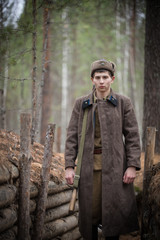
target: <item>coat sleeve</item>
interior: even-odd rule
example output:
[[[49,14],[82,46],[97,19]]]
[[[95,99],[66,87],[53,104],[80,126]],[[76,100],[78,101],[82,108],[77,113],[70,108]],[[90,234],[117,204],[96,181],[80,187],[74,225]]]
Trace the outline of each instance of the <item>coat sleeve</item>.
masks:
[[[78,150],[78,123],[80,111],[80,101],[78,100],[77,99],[74,105],[70,120],[68,127],[67,134],[67,136],[65,146],[65,169],[69,167],[75,167],[75,161],[77,156]]]
[[[140,153],[141,155],[140,140],[138,126],[135,114],[133,107],[129,98],[126,98],[125,103],[124,111],[123,128],[123,132],[125,139],[125,148],[127,164],[127,167],[131,167],[132,166],[136,167],[136,170],[140,170],[141,166],[140,165]]]

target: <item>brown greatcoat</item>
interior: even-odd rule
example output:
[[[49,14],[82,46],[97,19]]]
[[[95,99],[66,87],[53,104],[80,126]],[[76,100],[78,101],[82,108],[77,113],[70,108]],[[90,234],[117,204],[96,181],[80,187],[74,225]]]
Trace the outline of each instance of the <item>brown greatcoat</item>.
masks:
[[[83,237],[90,240],[91,239],[92,219],[92,198],[93,176],[93,165],[94,143],[94,127],[95,109],[97,105],[101,130],[102,150],[102,231],[104,236],[113,236],[138,230],[138,224],[135,198],[133,184],[124,184],[122,178],[127,167],[134,166],[138,171],[140,168],[140,143],[137,123],[133,107],[129,98],[115,93],[111,90],[109,98],[112,96],[112,101],[108,100],[106,101],[98,99],[97,103],[93,103],[93,93],[82,97],[76,100],[71,117],[68,129],[65,152],[66,167],[75,167],[75,162],[77,155],[81,136],[82,124],[84,112],[84,106],[89,107],[84,148],[79,186],[79,225],[80,231]],[[113,104],[117,102],[116,106]]]

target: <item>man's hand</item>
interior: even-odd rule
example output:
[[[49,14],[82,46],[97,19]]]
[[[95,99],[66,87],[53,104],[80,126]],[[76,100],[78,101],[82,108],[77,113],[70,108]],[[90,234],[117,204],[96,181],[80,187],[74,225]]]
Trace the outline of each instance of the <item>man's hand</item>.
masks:
[[[74,169],[70,167],[68,167],[65,171],[65,178],[67,182],[67,184],[73,185],[74,178],[75,174]]]
[[[128,167],[124,174],[123,178],[123,182],[127,184],[133,183],[136,176],[136,168],[134,167]]]

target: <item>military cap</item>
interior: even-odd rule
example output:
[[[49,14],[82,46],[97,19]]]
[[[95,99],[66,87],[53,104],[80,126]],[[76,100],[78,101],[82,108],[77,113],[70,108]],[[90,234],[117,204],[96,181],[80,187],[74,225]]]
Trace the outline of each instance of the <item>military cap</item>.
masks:
[[[93,77],[93,75],[96,71],[97,70],[102,70],[100,69],[106,70],[111,72],[112,76],[114,76],[116,66],[115,63],[114,63],[110,61],[108,61],[104,59],[99,59],[101,60],[94,61],[91,65],[91,77]]]

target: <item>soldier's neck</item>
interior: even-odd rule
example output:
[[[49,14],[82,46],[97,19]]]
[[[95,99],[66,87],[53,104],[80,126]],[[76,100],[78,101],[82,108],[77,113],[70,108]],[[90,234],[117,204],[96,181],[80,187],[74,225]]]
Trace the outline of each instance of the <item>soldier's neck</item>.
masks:
[[[99,99],[103,99],[109,96],[110,92],[110,88],[109,91],[105,92],[100,92],[96,90],[96,92],[95,93],[97,98]]]

